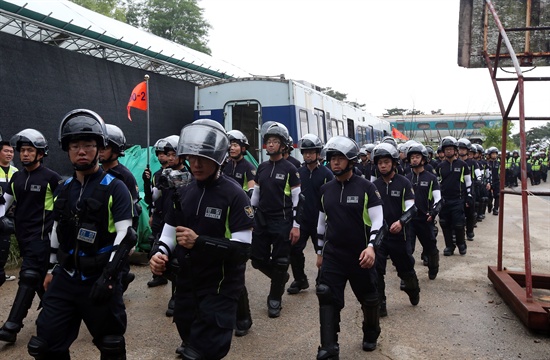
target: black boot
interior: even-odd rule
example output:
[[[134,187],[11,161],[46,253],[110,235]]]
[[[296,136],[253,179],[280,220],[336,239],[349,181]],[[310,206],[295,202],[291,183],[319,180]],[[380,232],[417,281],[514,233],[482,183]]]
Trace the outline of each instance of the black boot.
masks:
[[[420,299],[419,295],[420,291],[418,280],[416,275],[413,271],[413,273],[408,273],[403,275],[402,279],[403,279],[405,283],[405,287],[404,291],[406,292],[409,297],[410,303],[414,306],[418,305]]]
[[[271,281],[270,292],[267,300],[268,310],[268,316],[271,318],[275,318],[280,316],[280,311],[282,307],[282,296],[284,292],[284,288],[286,284],[290,277],[287,271],[288,265],[286,269],[282,267],[278,267],[273,271],[273,275]]]
[[[332,302],[332,295],[327,285],[319,284],[316,293],[319,300],[320,335],[321,345],[318,349],[317,360],[335,360],[339,359],[338,331],[339,315],[337,310]]]
[[[435,252],[428,257],[428,271],[429,279],[433,281],[436,277],[438,273],[439,267],[439,253],[437,249],[436,252]]]
[[[252,320],[250,310],[248,294],[246,286],[244,288],[238,300],[237,307],[237,315],[235,335],[239,337],[244,336],[247,334],[252,325]]]
[[[442,230],[443,233],[446,246],[444,250],[444,256],[451,256],[454,254],[455,246],[453,242],[453,232],[452,228],[448,227],[443,227]]]
[[[305,263],[305,259],[304,255],[300,253],[301,254],[291,254],[291,266],[293,274],[295,280],[291,284],[287,290],[288,294],[296,294],[303,290],[309,288],[309,283],[304,271]]]
[[[467,246],[465,240],[465,231],[464,227],[457,227],[455,228],[456,242],[457,246],[459,250],[460,255],[465,255],[467,251]]]
[[[20,281],[17,293],[13,303],[13,305],[7,320],[0,330],[0,341],[4,341],[10,343],[15,343],[17,335],[23,326],[23,320],[26,316],[32,304],[35,294],[35,289],[27,284],[23,283]]]
[[[373,298],[365,301],[362,305],[362,308],[364,319],[362,327],[363,332],[363,336],[362,349],[365,351],[372,351],[376,349],[377,344],[377,340],[379,336],[381,331],[379,323],[380,314],[379,311],[379,302],[377,298]]]

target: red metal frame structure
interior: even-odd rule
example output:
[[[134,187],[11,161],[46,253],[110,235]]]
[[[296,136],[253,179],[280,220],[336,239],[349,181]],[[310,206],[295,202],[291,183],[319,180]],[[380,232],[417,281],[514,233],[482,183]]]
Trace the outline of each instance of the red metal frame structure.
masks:
[[[485,31],[487,31],[488,17],[491,13],[499,31],[496,54],[489,54],[485,42],[483,53],[496,94],[503,120],[502,133],[502,150],[500,169],[500,207],[498,231],[498,258],[496,267],[488,266],[488,276],[501,296],[520,318],[529,329],[550,331],[550,308],[546,305],[538,302],[533,297],[533,287],[550,289],[550,275],[532,274],[529,224],[528,195],[550,195],[546,192],[527,191],[527,178],[525,120],[548,120],[548,118],[532,117],[525,116],[525,92],[524,86],[526,81],[550,81],[550,77],[524,77],[520,65],[530,65],[533,58],[543,56],[548,57],[549,54],[531,53],[529,44],[530,32],[536,30],[550,30],[550,27],[530,27],[531,0],[527,0],[527,26],[522,28],[504,28],[494,7],[491,0],[485,0],[486,4]],[[508,271],[503,268],[503,238],[504,198],[506,194],[522,195],[523,232],[525,267],[525,273]],[[508,123],[512,120],[519,120],[520,130],[521,176],[521,193],[504,189],[505,179],[505,161]],[[521,31],[526,33],[525,48],[523,52],[516,54],[509,40],[506,32]],[[512,61],[515,72],[515,77],[503,78],[496,77],[500,58],[506,58]],[[509,103],[505,108],[498,84],[501,81],[518,81]],[[517,97],[519,108],[519,117],[509,116]],[[501,54],[502,43],[504,44],[508,54]]]

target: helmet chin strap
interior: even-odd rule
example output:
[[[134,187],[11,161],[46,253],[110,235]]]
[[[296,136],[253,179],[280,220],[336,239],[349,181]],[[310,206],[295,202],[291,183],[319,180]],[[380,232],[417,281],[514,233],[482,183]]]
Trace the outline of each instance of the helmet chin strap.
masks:
[[[98,162],[99,150],[96,150],[96,154],[94,158],[89,164],[83,165],[73,164],[73,167],[75,171],[85,171],[89,170],[93,168],[97,165]]]
[[[349,163],[348,162],[348,166],[344,170],[336,171],[332,170],[333,174],[336,176],[340,176],[345,174],[353,169],[353,164]]]
[[[41,160],[37,159],[37,155],[36,153],[34,160],[29,162],[22,162],[22,164],[25,168],[26,167],[32,166],[36,164]]]

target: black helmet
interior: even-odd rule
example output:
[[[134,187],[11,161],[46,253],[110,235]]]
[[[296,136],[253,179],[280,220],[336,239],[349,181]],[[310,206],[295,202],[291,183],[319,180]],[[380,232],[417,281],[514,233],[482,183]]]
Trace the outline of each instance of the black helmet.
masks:
[[[381,143],[388,143],[395,147],[397,150],[397,143],[393,137],[389,136],[385,136],[382,140]]]
[[[68,151],[68,146],[69,142],[81,138],[92,138],[96,139],[98,147],[105,147],[107,144],[107,132],[105,124],[102,118],[96,113],[90,110],[84,109],[75,109],[65,115],[60,125],[58,139],[63,151]]]
[[[485,150],[484,149],[482,145],[480,144],[473,144],[476,148],[478,153],[479,153],[483,154]]]
[[[405,153],[405,156],[408,152],[408,149],[412,146],[418,144],[418,142],[414,140],[407,140],[402,146],[400,150],[401,152]]]
[[[250,146],[247,138],[241,131],[237,130],[232,130],[227,132],[230,142],[237,142],[241,147],[245,147],[247,150]]]
[[[201,119],[183,127],[180,134],[177,150],[177,155],[194,155],[204,157],[214,161],[219,165],[223,164],[230,146],[230,141],[224,128],[220,123],[214,120],[206,119]]]
[[[472,148],[472,144],[470,140],[465,138],[460,138],[457,142],[457,147],[460,148],[466,148],[469,152]]]
[[[282,124],[277,122],[273,122],[266,130],[263,136],[263,141],[264,145],[266,143],[268,138],[272,136],[275,136],[280,138],[281,142],[284,146],[288,146],[289,140],[289,133],[287,127]]]
[[[315,150],[319,153],[323,147],[323,144],[321,140],[317,135],[311,134],[305,134],[298,142],[298,146],[301,152],[305,150]]]
[[[441,141],[440,145],[442,150],[446,147],[454,146],[456,150],[458,147],[457,139],[451,136],[445,136]]]
[[[492,146],[493,147],[489,147],[487,150],[488,154],[497,153],[497,155],[499,151],[496,147]]]
[[[330,158],[337,153],[343,154],[348,160],[353,161],[357,159],[360,150],[358,144],[354,140],[344,136],[335,136],[328,140],[324,148],[326,151],[326,157],[329,162]]]
[[[428,145],[425,146],[425,147],[429,155],[433,157],[434,155],[434,150],[432,146]]]
[[[293,139],[289,134],[288,138],[288,142],[287,145],[288,149],[288,153],[292,152],[294,149],[294,143]]]
[[[389,143],[385,142],[383,142],[375,147],[372,154],[374,163],[377,164],[378,160],[383,157],[389,157],[393,159],[393,161],[399,161],[399,152],[398,152],[396,147],[395,147]]]
[[[119,154],[119,156],[124,156],[124,151],[126,147],[126,139],[124,134],[118,126],[110,124],[106,124],[107,134],[107,140],[108,144],[112,147],[113,152]]]
[[[155,145],[155,150],[156,152],[160,152],[167,153],[168,151],[172,151],[176,152],[178,145],[180,137],[181,136],[175,135],[171,135],[167,137],[162,139],[159,139]]]
[[[361,146],[359,152],[359,156],[367,156],[366,145],[362,145],[364,146]]]
[[[368,144],[364,145],[364,146],[367,153],[372,153],[372,152],[376,145],[372,144]]]
[[[48,153],[48,143],[46,139],[42,133],[34,129],[29,128],[21,131],[14,135],[10,140],[10,145],[19,152],[22,145],[23,146],[30,146],[43,151],[45,157]]]
[[[428,162],[429,155],[428,151],[425,146],[419,143],[416,143],[409,147],[407,153],[407,158],[410,163],[410,156],[413,154],[421,154],[426,162]]]

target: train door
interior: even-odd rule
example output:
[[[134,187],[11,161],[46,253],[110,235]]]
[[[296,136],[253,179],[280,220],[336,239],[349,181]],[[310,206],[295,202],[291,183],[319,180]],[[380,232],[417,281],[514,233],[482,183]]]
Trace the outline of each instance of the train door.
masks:
[[[232,101],[225,104],[224,111],[224,125],[227,130],[240,130],[248,139],[250,146],[249,150],[252,155],[257,161],[261,161],[260,156],[260,152],[262,148],[259,138],[259,131],[261,123],[261,104],[257,101]]]

